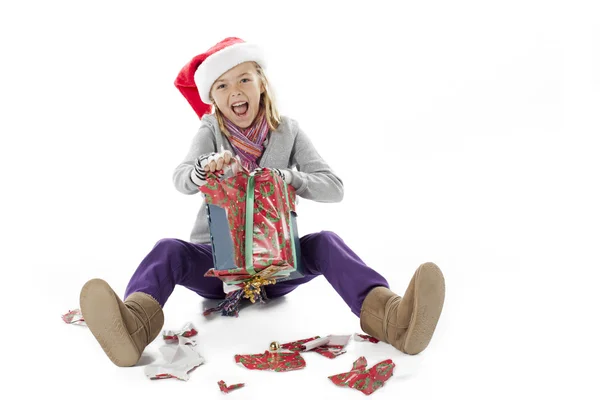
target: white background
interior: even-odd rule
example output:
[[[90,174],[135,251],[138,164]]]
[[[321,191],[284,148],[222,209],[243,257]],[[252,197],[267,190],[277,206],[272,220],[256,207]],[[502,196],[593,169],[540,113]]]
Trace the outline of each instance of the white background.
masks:
[[[590,1],[459,1],[282,2],[34,1],[4,2],[0,8],[0,127],[2,315],[2,392],[14,389],[20,394],[58,395],[64,398],[221,398],[216,381],[247,382],[247,387],[228,395],[233,399],[331,397],[363,399],[363,393],[334,386],[326,376],[349,370],[354,360],[364,354],[371,365],[390,356],[396,364],[395,376],[373,396],[379,399],[469,398],[597,398],[598,338],[599,197],[600,14]],[[203,320],[203,299],[183,288],[177,288],[165,307],[165,328],[176,329],[191,320],[199,328],[199,351],[208,362],[191,373],[189,381],[148,381],[142,367],[118,368],[110,363],[86,327],[63,324],[60,315],[78,305],[80,287],[90,278],[104,278],[121,294],[136,266],[161,237],[188,239],[201,197],[180,195],[172,185],[171,174],[185,154],[199,123],[195,114],[173,84],[178,71],[193,57],[229,35],[261,44],[270,56],[268,75],[276,90],[281,112],[298,120],[324,158],[345,182],[345,199],[338,204],[300,203],[300,232],[336,231],[366,262],[386,277],[394,290],[402,294],[415,268],[424,261],[435,261],[445,273],[447,288],[445,309],[429,349],[410,358],[385,344],[351,343],[347,354],[331,360],[309,353],[305,370],[283,374],[245,370],[233,363],[233,354],[263,352],[271,340],[289,341],[310,336],[359,332],[359,321],[322,277],[266,307],[245,308],[239,318]],[[160,361],[158,338],[147,350],[141,364]]]

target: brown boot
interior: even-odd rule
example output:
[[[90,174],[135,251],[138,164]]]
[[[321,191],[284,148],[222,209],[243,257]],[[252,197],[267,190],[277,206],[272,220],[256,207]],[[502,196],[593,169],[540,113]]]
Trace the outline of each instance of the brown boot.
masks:
[[[162,328],[164,321],[164,316],[160,304],[148,294],[137,292],[132,294],[123,302],[103,279],[92,279],[83,286],[80,295],[80,306],[85,322],[111,361],[119,367],[132,366],[138,362],[145,347],[154,340]]]
[[[360,320],[361,328],[366,333],[392,345],[399,350],[410,355],[418,354],[427,347],[432,337],[441,313],[445,296],[445,281],[441,271],[434,263],[424,263],[417,269],[411,280],[403,298],[384,287],[378,287],[371,290],[365,299],[361,311]]]

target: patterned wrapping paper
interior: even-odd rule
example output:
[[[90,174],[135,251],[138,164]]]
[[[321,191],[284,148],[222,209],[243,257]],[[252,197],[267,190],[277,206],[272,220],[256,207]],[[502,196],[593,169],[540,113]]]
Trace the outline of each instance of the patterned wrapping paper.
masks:
[[[191,322],[187,322],[181,329],[176,331],[170,330],[163,330],[162,336],[164,341],[169,344],[177,344],[182,343],[181,339],[183,339],[183,344],[187,344],[196,345],[196,341],[189,338],[196,336],[198,333],[194,326]]]
[[[373,343],[379,343],[380,340],[372,336],[365,334],[363,334],[355,333],[354,337],[355,341],[363,342],[366,341]]]
[[[85,323],[83,316],[80,309],[76,309],[70,310],[66,313],[61,316],[62,319],[65,323],[70,324],[74,324],[78,325],[79,324],[84,325]]]
[[[224,208],[227,212],[227,216],[231,237],[233,241],[234,261],[235,265],[239,267],[244,265],[245,261],[245,243],[246,197],[247,183],[249,176],[247,171],[243,171],[230,178],[224,180],[220,180],[214,176],[208,176],[206,184],[200,187],[200,191],[204,194],[206,203],[218,206]],[[232,275],[240,275],[240,280],[251,275],[242,269],[237,272],[233,269],[228,272]],[[219,271],[220,275],[226,276],[225,271]],[[212,276],[218,276],[216,270],[210,269],[216,274]]]
[[[367,361],[365,357],[361,357],[353,363],[352,369],[348,372],[334,375],[328,377],[332,382],[339,386],[345,386],[353,388],[369,395],[383,386],[386,381],[392,376],[395,365],[391,359],[383,360],[367,370]]]
[[[229,393],[234,390],[244,387],[245,385],[244,383],[240,383],[236,384],[228,385],[222,380],[221,380],[217,382],[222,393]]]
[[[286,343],[281,345],[281,349],[292,351],[305,352],[313,351],[321,355],[331,359],[335,358],[340,355],[344,354],[346,351],[344,350],[350,338],[350,335],[344,336],[331,336],[323,338],[316,336],[309,338]],[[313,348],[307,349],[305,345],[318,339],[324,339],[324,344]],[[335,338],[332,343],[329,338]]]
[[[292,242],[290,211],[295,211],[295,192],[292,186],[286,184],[275,172],[268,170],[263,170],[255,175],[254,212],[253,237],[254,235],[253,252],[254,263],[257,267],[265,268],[271,265],[289,265],[291,270],[295,264]]]
[[[245,355],[234,355],[235,362],[243,366],[248,369],[255,370],[271,370],[277,372],[284,372],[301,369],[306,366],[306,362],[299,352],[277,352],[265,351],[265,353]]]
[[[206,203],[223,208],[226,212],[229,230],[233,244],[233,256],[234,268],[223,270],[217,265],[206,273],[206,276],[217,277],[227,283],[234,284],[248,280],[258,272],[272,265],[284,267],[278,276],[284,276],[297,268],[295,256],[299,256],[299,249],[295,249],[291,232],[290,212],[295,212],[295,191],[291,185],[287,185],[278,174],[271,170],[263,169],[250,173],[242,168],[235,176],[225,179],[219,179],[213,174],[209,174],[206,184],[200,187],[200,191],[205,195]],[[252,231],[251,254],[246,253],[247,238],[246,233],[249,227]],[[247,221],[247,202],[253,203],[253,215],[251,221]],[[248,187],[253,188],[252,193],[247,193]],[[213,246],[219,246],[223,244],[213,242]]]

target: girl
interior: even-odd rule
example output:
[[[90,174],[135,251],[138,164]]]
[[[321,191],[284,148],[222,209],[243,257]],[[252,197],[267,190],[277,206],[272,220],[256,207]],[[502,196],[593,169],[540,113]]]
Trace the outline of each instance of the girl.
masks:
[[[185,194],[196,194],[206,182],[206,173],[211,171],[221,175],[236,154],[248,170],[260,167],[275,169],[287,183],[294,187],[298,196],[321,202],[340,202],[343,197],[343,183],[320,156],[296,121],[278,114],[263,68],[266,64],[261,49],[238,38],[227,38],[191,60],[179,73],[175,84],[201,119],[201,125],[183,162],[175,169],[173,177],[175,188]],[[189,242],[175,239],[161,239],[136,269],[127,287],[124,301],[101,279],[90,280],[83,286],[80,296],[80,306],[87,325],[111,361],[118,366],[131,366],[137,363],[144,349],[160,333],[164,320],[162,308],[177,284],[184,286],[208,299],[222,299],[226,296],[220,279],[203,277],[213,265],[206,209],[202,204]],[[407,354],[416,354],[427,348],[442,310],[445,294],[444,276],[434,263],[425,263],[417,269],[403,297],[393,293],[384,277],[366,265],[334,232],[321,232],[303,236],[300,241],[302,261],[306,274],[303,278],[280,282],[265,287],[267,296],[271,298],[282,296],[319,275],[323,275],[360,319],[360,327],[367,333]],[[212,106],[215,114],[209,114]]]

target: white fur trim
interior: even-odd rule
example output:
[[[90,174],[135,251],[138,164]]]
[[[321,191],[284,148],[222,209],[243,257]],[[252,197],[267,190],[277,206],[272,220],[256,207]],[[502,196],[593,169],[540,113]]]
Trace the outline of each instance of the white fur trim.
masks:
[[[210,104],[210,90],[214,82],[222,75],[230,69],[244,62],[251,61],[257,62],[261,67],[265,68],[265,64],[264,54],[260,47],[253,44],[244,42],[231,45],[209,56],[205,61],[201,63],[194,75],[194,79],[202,101],[207,104]]]

